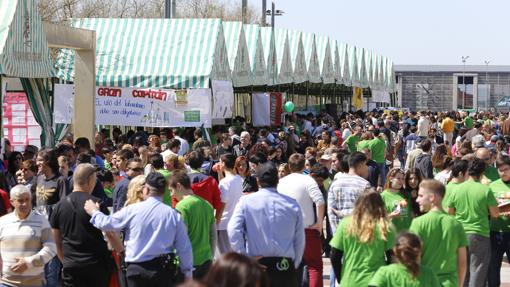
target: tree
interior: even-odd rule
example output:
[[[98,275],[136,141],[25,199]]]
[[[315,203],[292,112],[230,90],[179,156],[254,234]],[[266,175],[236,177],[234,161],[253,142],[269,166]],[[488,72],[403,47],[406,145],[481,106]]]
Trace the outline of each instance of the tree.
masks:
[[[107,1],[103,0],[39,0],[38,6],[40,14],[43,20],[55,23],[65,23],[73,18],[160,18],[164,17],[165,0],[111,0]],[[176,18],[218,18],[230,21],[242,21],[241,1],[225,0],[176,0],[177,3]],[[247,10],[247,23],[257,23],[260,17],[253,6],[249,6]]]

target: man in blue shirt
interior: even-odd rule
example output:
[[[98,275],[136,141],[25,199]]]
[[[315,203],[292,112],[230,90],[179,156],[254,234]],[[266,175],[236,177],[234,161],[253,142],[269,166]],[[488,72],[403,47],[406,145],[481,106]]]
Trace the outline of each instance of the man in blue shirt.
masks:
[[[126,249],[125,260],[127,264],[127,281],[129,287],[148,286],[168,286],[176,280],[176,269],[174,263],[174,249],[179,257],[180,269],[188,279],[192,277],[192,261],[193,257],[191,245],[186,228],[179,213],[161,201],[167,184],[164,176],[156,172],[152,172],[146,178],[146,183],[143,190],[144,201],[125,207],[111,216],[107,216],[100,211],[98,205],[90,200],[85,203],[85,210],[91,217],[90,221],[95,227],[105,231],[118,231],[125,230],[125,240]]]
[[[299,205],[296,200],[277,192],[278,176],[277,167],[271,162],[259,164],[256,174],[258,184],[260,188],[258,192],[241,197],[228,225],[228,233],[232,249],[236,252],[250,256],[258,259],[259,263],[267,267],[266,273],[270,279],[271,286],[298,286],[296,269],[299,265],[303,255],[305,244],[305,238],[302,214]]]

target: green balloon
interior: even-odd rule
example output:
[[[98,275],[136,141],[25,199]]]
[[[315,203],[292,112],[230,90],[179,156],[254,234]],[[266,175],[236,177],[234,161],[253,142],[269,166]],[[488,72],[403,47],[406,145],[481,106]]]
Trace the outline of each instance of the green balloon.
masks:
[[[289,113],[293,112],[293,111],[295,107],[294,103],[290,101],[287,101],[284,105],[284,110]]]

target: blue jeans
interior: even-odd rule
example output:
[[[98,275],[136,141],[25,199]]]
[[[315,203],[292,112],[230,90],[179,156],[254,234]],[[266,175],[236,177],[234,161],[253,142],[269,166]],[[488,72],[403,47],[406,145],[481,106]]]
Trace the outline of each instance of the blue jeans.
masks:
[[[491,231],[490,235],[491,245],[491,255],[489,268],[488,275],[488,286],[491,287],[496,286],[500,286],[500,272],[502,264],[503,256],[506,252],[508,258],[510,258],[510,232],[499,232]]]
[[[384,187],[386,180],[387,172],[386,163],[384,162],[382,163],[377,163],[377,166],[379,170],[380,186]]]
[[[60,261],[56,255],[55,257],[48,262],[44,267],[44,270],[46,282],[44,286],[45,287],[56,287],[60,286],[62,265]]]

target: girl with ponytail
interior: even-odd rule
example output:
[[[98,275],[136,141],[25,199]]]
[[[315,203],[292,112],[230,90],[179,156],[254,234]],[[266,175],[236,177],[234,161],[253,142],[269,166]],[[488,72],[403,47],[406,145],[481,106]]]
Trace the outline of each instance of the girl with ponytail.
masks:
[[[368,285],[368,286],[373,287],[398,286],[415,287],[439,287],[440,285],[437,277],[432,270],[425,266],[421,265],[420,260],[422,249],[422,244],[419,237],[416,235],[411,233],[403,232],[397,237],[395,245],[393,249],[393,253],[396,263],[379,268]]]
[[[360,194],[355,204],[352,216],[346,217],[342,219],[333,238],[330,242],[331,247],[331,261],[336,278],[342,287],[357,286],[367,286],[369,282],[379,267],[383,266],[390,262],[390,255],[394,242],[395,234],[394,228],[388,218],[384,204],[380,194],[372,189],[368,189]],[[387,260],[385,262],[385,252]]]

